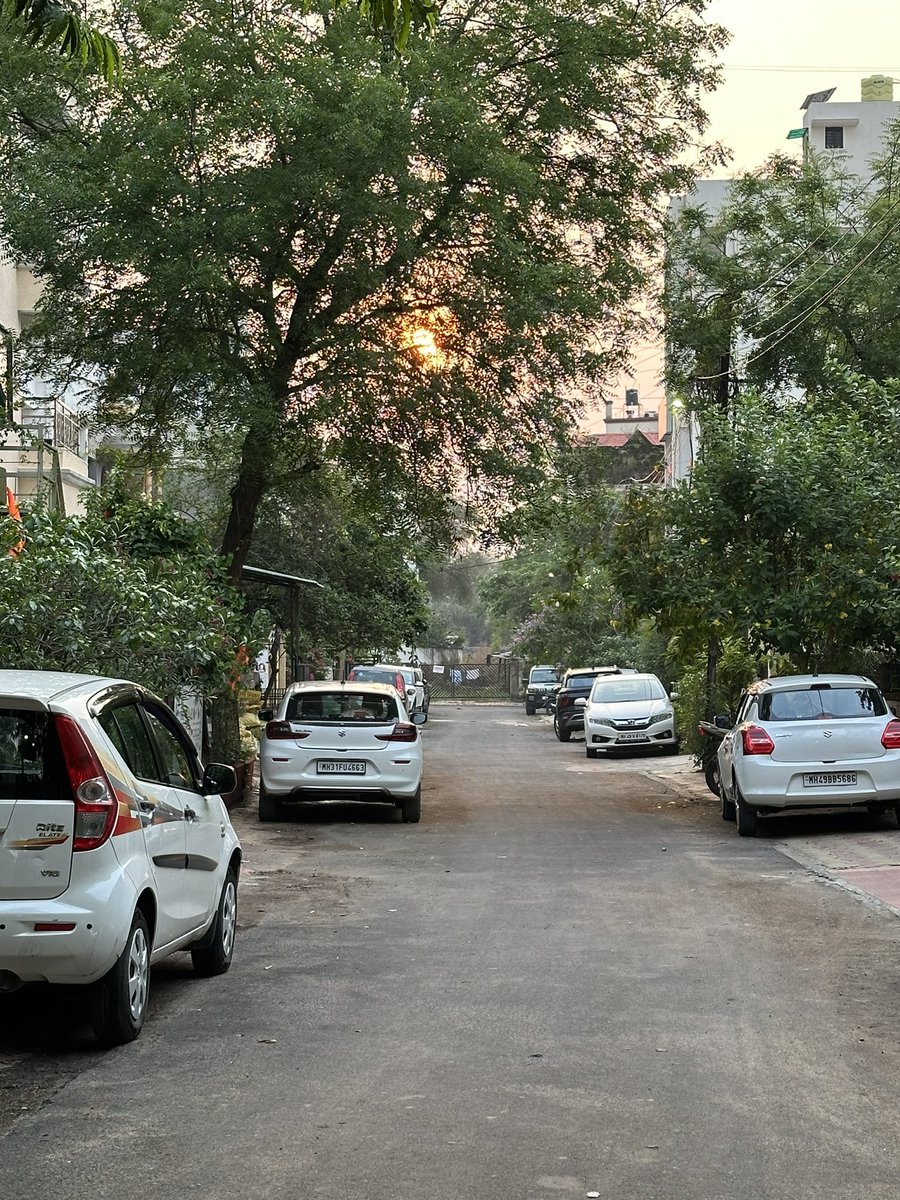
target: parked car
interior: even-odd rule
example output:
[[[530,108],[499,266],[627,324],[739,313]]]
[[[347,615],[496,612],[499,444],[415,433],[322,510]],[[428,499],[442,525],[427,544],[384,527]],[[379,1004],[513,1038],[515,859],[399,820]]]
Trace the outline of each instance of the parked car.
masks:
[[[413,668],[417,685],[421,687],[422,691],[422,701],[421,710],[427,713],[430,707],[431,692],[429,680],[427,678],[422,667],[416,666]]]
[[[260,741],[259,819],[267,822],[279,819],[288,803],[355,800],[390,803],[400,809],[403,822],[419,822],[421,812],[422,744],[418,727],[428,721],[425,712],[409,715],[403,695],[392,686],[380,682],[349,681],[296,684],[287,690],[276,713],[266,709],[259,716],[267,722]]]
[[[172,952],[190,951],[196,973],[213,976],[229,969],[234,949],[241,848],[220,794],[236,787],[232,766],[201,766],[192,742],[173,712],[159,699],[129,681],[60,672],[0,671],[0,993],[37,981],[90,988],[89,1015],[98,1041],[107,1046],[131,1041],[140,1033],[146,1015],[151,966]]]
[[[531,668],[526,688],[525,707],[526,715],[534,715],[539,708],[546,708],[556,686],[559,681],[556,668],[548,665],[539,665]]]
[[[672,702],[660,680],[654,674],[633,672],[595,679],[588,699],[584,706],[584,726],[587,757],[594,758],[602,751],[629,749],[650,749],[678,753],[678,743]]]
[[[406,665],[399,666],[405,682],[408,705],[410,712],[426,711],[425,706],[425,693],[424,678],[421,669]]]
[[[568,743],[573,733],[584,733],[584,704],[590,693],[595,679],[602,675],[606,676],[628,673],[633,673],[630,669],[613,666],[573,668],[566,671],[556,693],[551,707],[554,714],[554,732],[559,741]],[[584,703],[578,704],[579,699]]]
[[[900,823],[900,720],[894,718],[876,683],[864,676],[834,674],[785,676],[757,682],[745,691],[734,721],[719,716],[716,724],[729,725],[718,751],[720,797],[723,820],[736,820],[739,835],[752,837],[759,832],[760,816],[795,809],[863,807],[877,813],[893,808]]]
[[[408,681],[402,667],[398,665],[379,663],[375,664],[364,664],[355,666],[348,672],[348,682],[378,682],[394,687],[405,700],[408,709],[412,710],[415,706],[416,696],[415,684],[411,679]]]

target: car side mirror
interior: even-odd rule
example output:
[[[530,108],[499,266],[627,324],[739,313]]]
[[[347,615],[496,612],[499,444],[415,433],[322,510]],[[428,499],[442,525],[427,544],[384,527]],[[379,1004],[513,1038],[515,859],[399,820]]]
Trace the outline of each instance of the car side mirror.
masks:
[[[237,786],[237,777],[234,768],[228,765],[217,763],[211,763],[205,767],[202,783],[202,790],[204,794],[226,794],[235,790]]]
[[[411,719],[413,724],[418,725],[424,725],[428,719],[427,713],[420,711],[412,714]]]
[[[268,722],[274,718],[274,709],[268,708],[259,710],[258,717],[259,721]]]
[[[580,697],[576,698],[574,702],[575,706],[586,707],[588,702],[586,698]]]
[[[726,713],[727,714],[719,714],[714,716],[713,724],[718,728],[728,730],[732,729],[733,722],[730,715]]]

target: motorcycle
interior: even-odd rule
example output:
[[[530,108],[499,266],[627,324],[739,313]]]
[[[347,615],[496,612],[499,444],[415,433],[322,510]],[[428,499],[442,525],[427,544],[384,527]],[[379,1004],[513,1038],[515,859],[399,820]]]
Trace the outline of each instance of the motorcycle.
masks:
[[[704,720],[698,723],[698,733],[703,740],[700,752],[696,757],[696,763],[703,771],[706,784],[708,788],[714,795],[719,796],[719,781],[718,750],[727,730],[713,723]]]

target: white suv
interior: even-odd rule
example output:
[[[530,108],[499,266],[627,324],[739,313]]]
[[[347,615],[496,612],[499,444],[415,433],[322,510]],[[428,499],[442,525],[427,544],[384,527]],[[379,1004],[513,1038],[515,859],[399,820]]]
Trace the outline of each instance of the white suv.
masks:
[[[213,764],[203,770],[188,734],[166,704],[132,683],[92,676],[51,672],[0,671],[0,992],[10,992],[29,982],[90,985],[90,1019],[99,1041],[106,1046],[130,1041],[140,1033],[145,1017],[152,964],[175,951],[190,951],[196,972],[213,976],[227,970],[233,955],[241,849],[220,793],[234,788],[234,769]]]

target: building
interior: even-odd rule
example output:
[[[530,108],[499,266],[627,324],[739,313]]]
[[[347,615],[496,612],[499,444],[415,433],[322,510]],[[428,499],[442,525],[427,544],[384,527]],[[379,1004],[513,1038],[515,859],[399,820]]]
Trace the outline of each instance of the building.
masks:
[[[8,486],[17,500],[26,502],[40,496],[52,506],[69,514],[81,511],[83,492],[95,485],[100,476],[100,467],[95,457],[97,441],[91,434],[79,398],[70,387],[60,392],[39,379],[31,379],[22,391],[17,390],[12,378],[17,338],[33,317],[40,289],[39,283],[27,268],[15,263],[0,247],[0,328],[3,414],[0,441],[0,465],[6,472]]]
[[[862,185],[875,179],[874,161],[884,152],[891,123],[900,119],[900,103],[893,99],[893,82],[889,77],[878,75],[862,79],[860,101],[833,101],[834,88],[808,95],[802,103],[803,125],[789,132],[788,139],[802,138],[804,161],[813,155],[826,155],[838,162],[847,174],[858,176]],[[682,406],[678,397],[667,392],[663,408],[666,483],[671,486],[690,475],[700,440],[700,429],[695,415]],[[700,179],[689,194],[671,197],[668,209],[668,221],[675,223],[686,208],[701,208],[714,218],[728,203],[732,182],[727,179]],[[730,347],[722,366],[723,378],[727,379],[744,356],[751,352],[755,343],[751,339],[743,337]],[[667,256],[666,275],[679,272],[679,264]],[[722,254],[733,254],[738,244],[731,238],[722,248]]]
[[[861,81],[861,100],[855,102],[833,101],[831,97],[835,89],[809,95],[803,102],[804,155],[825,154],[839,159],[847,171],[863,180],[873,176],[872,163],[883,151],[889,123],[900,118],[900,103],[893,99],[894,81],[886,76],[871,76]]]

